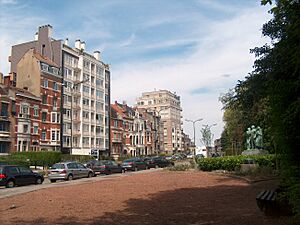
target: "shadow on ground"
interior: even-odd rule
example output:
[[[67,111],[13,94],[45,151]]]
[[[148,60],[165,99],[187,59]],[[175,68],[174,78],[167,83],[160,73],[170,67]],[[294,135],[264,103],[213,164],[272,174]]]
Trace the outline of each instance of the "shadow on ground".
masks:
[[[203,188],[186,188],[160,192],[149,196],[145,199],[131,199],[126,202],[126,209],[118,211],[104,213],[103,216],[94,215],[94,217],[89,219],[84,219],[77,215],[77,217],[66,217],[54,218],[50,221],[46,221],[42,218],[38,218],[32,221],[25,221],[23,220],[13,221],[17,224],[66,224],[80,225],[84,224],[105,225],[115,225],[119,224],[126,225],[141,225],[145,224],[156,225],[244,225],[280,225],[293,224],[288,222],[289,218],[284,217],[270,218],[266,217],[258,210],[255,200],[256,194],[267,185],[257,184],[255,185],[233,186],[215,186]],[[88,208],[83,207],[83,210],[88,210]]]

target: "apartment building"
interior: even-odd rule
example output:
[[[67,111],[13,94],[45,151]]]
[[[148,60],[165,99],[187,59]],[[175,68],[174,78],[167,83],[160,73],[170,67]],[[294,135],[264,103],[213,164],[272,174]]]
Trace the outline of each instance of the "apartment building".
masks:
[[[85,155],[90,154],[91,150],[98,151],[100,155],[109,153],[109,104],[110,98],[109,89],[110,83],[109,79],[110,75],[109,66],[100,61],[100,52],[96,51],[93,55],[84,52],[86,43],[76,40],[74,48],[70,47],[66,41],[63,47],[63,56],[64,62],[63,66],[64,82],[64,98],[63,129],[64,135],[63,139],[64,143],[64,147],[70,148],[71,154],[76,154]],[[73,142],[71,141],[73,136]]]
[[[33,41],[27,42],[12,46],[11,56],[8,58],[11,63],[10,83],[22,88],[26,88],[42,98],[42,105],[45,105],[42,110],[49,110],[46,119],[41,118],[42,122],[49,122],[51,128],[45,126],[47,134],[51,134],[50,137],[46,135],[48,144],[53,145],[53,143],[59,144],[60,149],[67,153],[89,155],[93,149],[97,151],[101,154],[109,154],[109,138],[110,134],[109,130],[110,124],[109,110],[110,94],[110,73],[109,66],[103,63],[100,58],[100,52],[96,51],[92,54],[85,52],[85,42],[76,39],[74,48],[70,46],[67,38],[65,41],[53,39],[52,34],[52,25],[39,26],[37,33]],[[20,68],[19,63],[24,55],[31,51],[43,63],[40,63],[42,73],[40,73],[40,80],[35,76],[29,82],[26,71],[32,65],[24,62],[24,66]],[[49,68],[53,74],[57,70],[53,68],[59,68],[59,74],[54,74],[60,76],[61,80],[55,80],[56,76],[49,77]],[[41,88],[36,88],[39,84]]]
[[[117,158],[123,155],[124,155],[123,150],[124,136],[124,132],[123,125],[124,125],[122,117],[112,106],[111,109],[111,156],[115,158]]]
[[[60,69],[58,65],[48,58],[37,53],[33,47],[27,51],[20,60],[17,65],[16,87],[27,91],[37,97],[40,101],[33,105],[32,114],[30,112],[30,107],[28,110],[29,119],[33,120],[34,135],[40,135],[40,137],[35,140],[32,150],[60,150],[60,120],[62,76],[60,73]],[[25,112],[18,115],[25,117]],[[19,124],[20,125],[19,130],[23,127]],[[26,148],[27,152],[30,148]],[[26,106],[22,106],[23,109]],[[17,149],[20,150],[19,146]]]
[[[181,118],[181,112],[182,110],[180,104],[180,97],[174,93],[167,90],[161,90],[157,91],[147,92],[142,93],[141,97],[137,98],[136,103],[136,107],[142,109],[146,109],[147,111],[155,113],[160,116],[163,123],[163,139],[164,141],[163,146],[165,153],[171,154],[176,152],[181,151],[182,147],[181,126],[182,125]]]

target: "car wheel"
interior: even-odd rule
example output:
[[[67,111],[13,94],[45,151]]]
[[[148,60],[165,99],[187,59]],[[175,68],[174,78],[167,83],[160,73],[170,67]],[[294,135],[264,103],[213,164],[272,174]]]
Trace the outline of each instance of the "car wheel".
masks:
[[[35,183],[38,185],[43,183],[42,179],[41,178],[37,178]]]
[[[125,173],[125,169],[123,169],[122,168],[121,173]]]
[[[134,171],[138,171],[138,168],[136,167],[135,166]]]
[[[89,178],[93,177],[93,173],[91,172],[88,173],[88,178]]]
[[[71,174],[69,174],[67,178],[68,182],[69,181],[73,180],[73,175]]]
[[[6,184],[6,187],[9,188],[13,188],[15,186],[15,182],[13,180],[9,180]]]
[[[55,183],[57,181],[53,179],[50,180],[51,183]]]

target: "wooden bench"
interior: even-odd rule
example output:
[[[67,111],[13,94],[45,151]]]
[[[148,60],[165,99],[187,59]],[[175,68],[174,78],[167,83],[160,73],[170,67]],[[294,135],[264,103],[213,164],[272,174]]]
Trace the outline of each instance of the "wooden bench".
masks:
[[[261,211],[262,211],[266,214],[264,215],[272,215],[278,211],[278,208],[276,200],[277,194],[275,191],[269,190],[263,190],[258,194],[256,198],[257,204]]]

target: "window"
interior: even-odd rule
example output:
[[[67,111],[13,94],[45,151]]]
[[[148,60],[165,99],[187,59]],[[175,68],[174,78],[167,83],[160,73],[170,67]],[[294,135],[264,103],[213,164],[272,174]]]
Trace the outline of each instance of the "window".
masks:
[[[46,140],[46,131],[47,130],[43,129],[41,134],[41,138],[42,140]]]
[[[47,118],[47,112],[42,112],[42,122],[46,122]]]
[[[89,132],[89,125],[87,124],[83,124],[83,131],[85,132]]]
[[[83,98],[82,103],[84,106],[89,106],[89,99]]]
[[[39,126],[35,125],[33,127],[33,132],[34,134],[38,134],[38,127]]]
[[[43,79],[42,84],[43,87],[48,88],[48,80],[47,79]]]
[[[54,96],[53,98],[53,102],[52,103],[53,107],[57,107],[57,97]]]
[[[29,168],[23,167],[18,167],[21,174],[22,173],[31,173],[32,172]]]
[[[42,104],[47,104],[47,95],[45,94],[43,95],[42,96]]]
[[[53,82],[53,89],[57,91],[58,91],[58,86],[57,82]]]
[[[103,92],[99,90],[96,90],[96,94],[97,98],[99,98],[103,99]]]
[[[89,87],[87,86],[83,86],[83,92],[86,92],[84,93],[89,94]]]
[[[39,106],[35,105],[33,108],[33,115],[36,117],[40,116],[39,115]]]
[[[58,129],[56,132],[56,140],[59,141],[60,139],[60,131]]]
[[[23,133],[28,133],[28,126],[29,125],[25,124],[23,126]]]
[[[82,117],[86,119],[89,119],[89,112],[87,111],[83,111],[82,113]]]
[[[27,115],[29,114],[29,106],[27,105],[21,105],[21,113]]]
[[[8,103],[3,103],[2,101],[1,110],[1,116],[8,116]]]
[[[56,133],[53,129],[51,132],[51,140],[54,141],[56,140]]]

